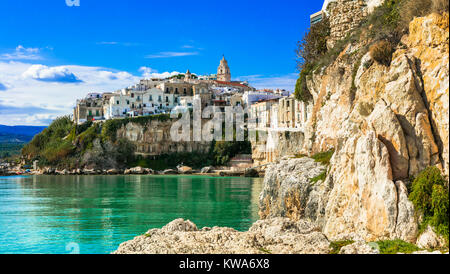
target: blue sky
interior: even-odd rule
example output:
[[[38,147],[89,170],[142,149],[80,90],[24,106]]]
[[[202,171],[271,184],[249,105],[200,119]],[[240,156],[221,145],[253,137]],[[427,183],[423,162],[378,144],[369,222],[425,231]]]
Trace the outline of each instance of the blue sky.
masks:
[[[223,53],[228,58],[233,80],[247,80],[258,88],[284,88],[292,90],[295,82],[296,75],[294,51],[297,43],[309,26],[309,15],[321,9],[323,1],[296,1],[292,0],[270,1],[243,0],[239,1],[202,1],[80,0],[80,7],[68,7],[65,0],[2,0],[0,27],[0,124],[46,124],[57,115],[70,113],[76,99],[91,91],[112,91],[129,85],[143,76],[156,75],[177,71],[184,72],[188,69],[197,74],[215,73]],[[8,117],[14,107],[24,114]]]

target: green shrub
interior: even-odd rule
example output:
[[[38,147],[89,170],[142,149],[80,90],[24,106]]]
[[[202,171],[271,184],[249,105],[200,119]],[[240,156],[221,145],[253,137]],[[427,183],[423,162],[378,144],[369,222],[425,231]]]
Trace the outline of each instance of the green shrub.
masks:
[[[392,47],[391,43],[385,40],[381,40],[371,46],[369,50],[371,56],[374,60],[383,65],[388,66],[390,65],[392,59],[392,55],[394,51],[393,47]]]
[[[308,63],[307,65],[306,63],[300,73],[299,77],[296,82],[295,88],[295,92],[294,94],[296,99],[302,101],[306,103],[311,100],[312,100],[312,96],[307,86],[307,76],[311,74],[313,71],[313,65]]]
[[[449,223],[449,195],[447,181],[441,174],[440,170],[435,167],[429,167],[420,173],[415,179],[412,184],[411,191],[409,198],[412,202],[417,210],[423,214],[424,220],[420,227],[422,231],[429,225],[435,228],[438,233],[446,239],[448,246],[449,231],[448,227]]]
[[[321,56],[327,52],[327,39],[330,34],[330,24],[329,20],[326,16],[323,20],[311,26],[307,33],[304,36],[302,40],[297,43],[297,50],[296,48],[298,70],[301,72],[306,64],[312,64],[316,62]]]
[[[326,152],[321,152],[314,155],[312,157],[315,161],[320,163],[324,165],[329,165],[330,163],[330,161],[335,151],[336,150],[332,149]]]
[[[402,240],[383,240],[385,241],[380,241],[376,242],[379,248],[380,253],[383,254],[395,254],[399,253],[410,254],[416,251],[420,250],[416,245],[406,242]]]
[[[331,250],[329,253],[330,254],[339,254],[340,251],[343,247],[354,243],[354,241],[350,240],[342,240],[344,241],[340,241],[330,242],[330,246]]]

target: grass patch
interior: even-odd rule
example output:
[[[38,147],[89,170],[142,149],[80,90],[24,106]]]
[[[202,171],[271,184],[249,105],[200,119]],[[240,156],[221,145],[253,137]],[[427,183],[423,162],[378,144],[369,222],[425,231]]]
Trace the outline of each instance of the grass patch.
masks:
[[[329,254],[339,254],[340,251],[343,247],[354,243],[354,241],[350,240],[342,240],[344,241],[339,241],[331,242],[330,244],[331,252],[330,250]]]
[[[323,181],[325,180],[327,175],[327,171],[326,170],[324,171],[319,175],[311,179],[310,178],[311,183],[315,184],[316,183],[319,181]]]
[[[271,254],[273,253],[269,250],[262,247],[258,249],[260,250],[258,251],[260,251],[266,254]]]
[[[385,240],[383,241],[377,241],[376,244],[377,244],[379,248],[380,254],[395,254],[399,253],[410,254],[416,251],[420,251],[420,248],[413,244],[406,242],[402,240]]]
[[[330,163],[330,161],[335,151],[336,150],[332,149],[326,152],[321,152],[314,155],[312,157],[315,161],[320,163],[324,165],[329,165]]]

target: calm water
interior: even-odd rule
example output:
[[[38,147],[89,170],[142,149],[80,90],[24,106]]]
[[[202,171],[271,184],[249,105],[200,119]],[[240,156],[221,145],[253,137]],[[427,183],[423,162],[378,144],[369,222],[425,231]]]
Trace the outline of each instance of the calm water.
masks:
[[[77,251],[88,254],[109,253],[115,250],[121,242],[129,240],[136,236],[144,233],[151,228],[160,228],[176,218],[191,219],[198,227],[211,226],[226,226],[246,231],[257,218],[257,200],[262,188],[262,180],[245,178],[221,178],[186,176],[68,176],[61,177],[51,176],[30,176],[28,177],[0,177],[0,253],[38,253],[63,254]]]

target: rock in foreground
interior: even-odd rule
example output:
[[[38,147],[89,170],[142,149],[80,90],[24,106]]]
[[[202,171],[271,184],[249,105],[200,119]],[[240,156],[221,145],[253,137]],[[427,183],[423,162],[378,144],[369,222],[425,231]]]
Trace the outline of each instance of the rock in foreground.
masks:
[[[198,229],[196,225],[189,221],[178,219],[170,223],[161,229],[151,229],[144,235],[136,237],[132,240],[122,243],[119,247],[113,254],[265,254],[269,253],[278,254],[327,254],[330,250],[330,244],[326,237],[315,227],[310,223],[303,221],[295,222],[286,218],[276,218],[258,221],[246,232],[240,232],[230,228],[223,228],[219,227]]]

